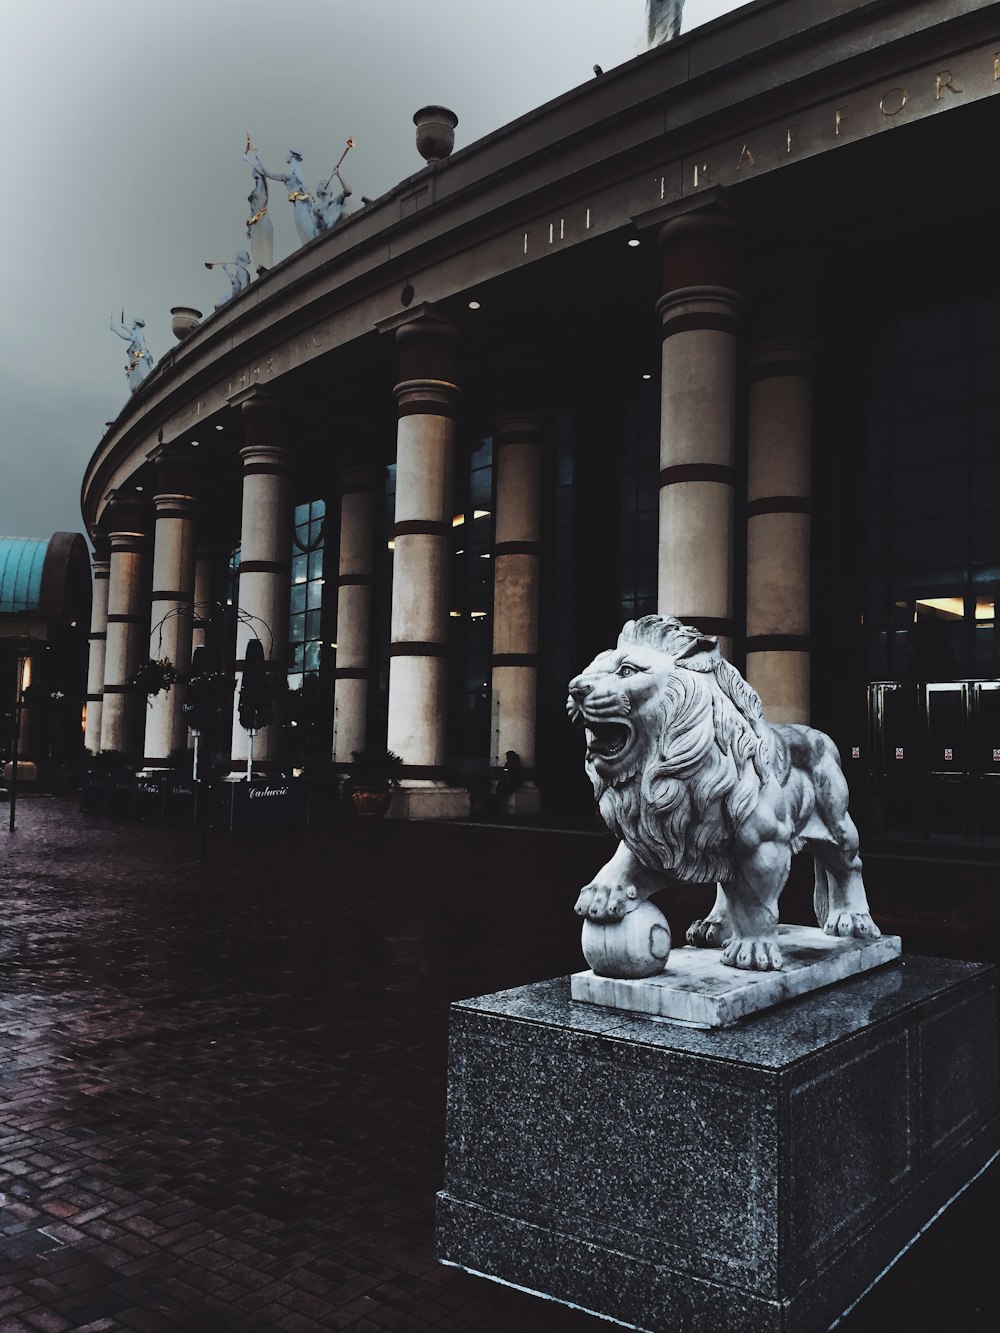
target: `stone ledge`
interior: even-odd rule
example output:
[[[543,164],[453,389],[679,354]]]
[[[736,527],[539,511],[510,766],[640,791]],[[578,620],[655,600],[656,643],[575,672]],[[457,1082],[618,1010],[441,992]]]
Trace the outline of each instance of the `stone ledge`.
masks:
[[[636,980],[605,978],[587,970],[571,977],[571,999],[703,1028],[725,1027],[751,1014],[896,960],[901,956],[900,936],[883,936],[870,940],[832,938],[816,927],[782,925],[777,929],[785,966],[778,972],[748,972],[723,965],[719,950],[685,946],[672,952],[665,971],[657,976]]]

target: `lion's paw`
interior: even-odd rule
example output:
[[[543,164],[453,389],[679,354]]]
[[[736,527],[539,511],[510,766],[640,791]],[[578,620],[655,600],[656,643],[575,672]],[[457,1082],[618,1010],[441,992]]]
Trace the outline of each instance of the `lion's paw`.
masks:
[[[829,916],[824,927],[825,934],[845,938],[874,939],[880,937],[881,931],[867,912],[852,913],[834,911]]]
[[[693,921],[689,926],[686,932],[685,938],[688,945],[704,948],[722,948],[732,933],[732,929],[726,922],[710,917]]]
[[[594,882],[582,888],[575,906],[576,914],[596,922],[611,922],[620,920],[639,905],[639,896],[635,886],[605,885],[598,882]]]
[[[776,943],[766,940],[733,938],[724,947],[721,961],[726,965],[742,970],[762,971],[781,970],[783,963],[782,955]]]

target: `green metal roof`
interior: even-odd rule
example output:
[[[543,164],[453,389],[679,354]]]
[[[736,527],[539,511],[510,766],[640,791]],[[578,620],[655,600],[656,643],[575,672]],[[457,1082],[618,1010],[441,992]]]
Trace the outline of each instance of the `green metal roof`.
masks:
[[[50,539],[0,538],[0,614],[38,610],[40,599],[43,567]]]

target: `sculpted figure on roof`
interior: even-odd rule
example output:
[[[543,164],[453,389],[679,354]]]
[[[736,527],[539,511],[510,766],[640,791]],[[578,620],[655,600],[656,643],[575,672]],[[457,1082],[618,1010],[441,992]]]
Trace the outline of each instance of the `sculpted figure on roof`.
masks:
[[[126,375],[131,393],[135,391],[153,368],[154,361],[151,353],[146,344],[144,331],[145,323],[141,318],[135,318],[129,326],[124,321],[124,311],[119,321],[110,320],[110,330],[129,344],[127,351]]]
[[[674,38],[680,34],[683,16],[684,0],[646,0],[647,26],[647,45],[651,48]]]

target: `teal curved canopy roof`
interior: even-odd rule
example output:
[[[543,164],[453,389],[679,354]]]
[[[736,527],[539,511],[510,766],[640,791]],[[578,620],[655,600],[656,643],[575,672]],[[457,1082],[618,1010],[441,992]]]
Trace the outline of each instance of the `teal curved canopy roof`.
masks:
[[[0,613],[33,611],[39,608],[41,593],[43,568],[50,539],[0,538]]]

